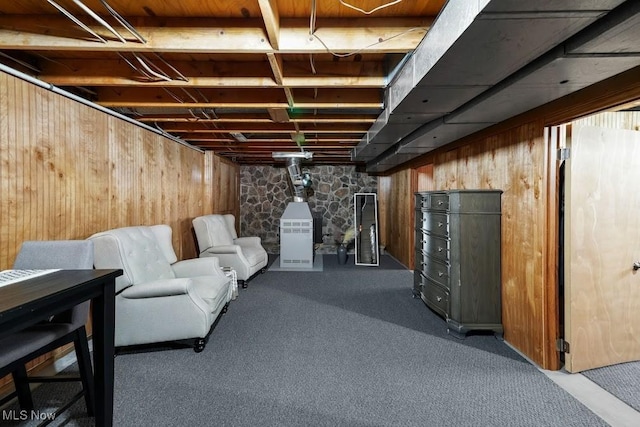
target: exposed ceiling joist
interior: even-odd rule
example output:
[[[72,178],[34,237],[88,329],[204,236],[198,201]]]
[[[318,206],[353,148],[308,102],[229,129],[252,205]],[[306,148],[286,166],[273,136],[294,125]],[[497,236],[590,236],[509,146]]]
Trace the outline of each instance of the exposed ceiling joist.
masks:
[[[300,151],[297,141],[304,137],[304,148],[316,150],[314,163],[352,164],[351,152],[384,108],[384,91],[401,61],[417,47],[446,0],[401,1],[368,15],[336,2],[289,0],[243,0],[224,2],[146,0],[142,3],[125,0],[108,0],[108,9],[102,1],[84,0],[85,9],[70,0],[56,0],[73,18],[43,0],[26,0],[17,2],[0,2],[0,54],[0,62],[128,116],[156,127],[193,145],[215,151],[240,163],[274,163],[270,151]],[[362,0],[365,11],[377,7],[376,0]],[[109,8],[124,20],[119,21]]]
[[[271,46],[275,50],[279,50],[280,21],[278,9],[275,0],[258,0],[262,16]]]
[[[387,81],[383,71],[378,62],[359,63],[351,62],[315,62],[316,73],[309,77],[309,63],[287,62],[276,59],[276,55],[268,53],[269,63],[259,61],[214,63],[203,61],[171,61],[171,65],[182,74],[186,76],[187,80],[179,80],[146,82],[145,86],[188,87],[261,87],[316,88],[343,86],[368,88],[375,87],[383,88]],[[55,59],[55,62],[41,60],[41,66],[38,77],[58,86],[140,86],[143,78],[122,59],[64,60]],[[277,64],[274,69],[273,62]]]
[[[63,16],[0,16],[0,37],[3,49],[57,50],[135,52],[224,53],[278,53],[375,52],[387,53],[396,52],[406,52],[414,49],[423,37],[432,21],[428,19],[402,18],[386,19],[345,19],[319,20],[315,36],[310,38],[308,21],[299,19],[283,19],[280,26],[279,49],[273,48],[265,34],[262,19],[162,19],[142,18],[136,21],[136,30],[148,41],[144,45],[132,38],[125,43],[118,41],[103,27],[93,24],[87,25],[107,42],[99,42],[80,29],[72,27]]]
[[[172,95],[158,88],[138,87],[119,90],[111,88],[96,88],[100,105],[111,107],[165,107],[188,108],[288,108],[289,104],[283,92],[276,89],[228,89],[222,90],[202,89],[201,93],[207,101],[195,101],[185,94],[178,91],[172,93],[181,100],[176,100]],[[379,91],[374,89],[329,89],[318,92],[317,96],[304,90],[295,91],[296,108],[382,108]]]

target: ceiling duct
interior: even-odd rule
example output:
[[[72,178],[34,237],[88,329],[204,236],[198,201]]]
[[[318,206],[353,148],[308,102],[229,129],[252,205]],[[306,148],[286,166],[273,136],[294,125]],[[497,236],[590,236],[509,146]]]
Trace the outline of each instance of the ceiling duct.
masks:
[[[640,57],[634,42],[640,38],[639,2],[618,0],[590,1],[575,0],[524,2],[513,0],[473,1],[449,0],[431,29],[386,91],[386,109],[351,153],[353,160],[366,161],[368,172],[383,172],[422,154],[496,123],[636,66],[640,64]]]
[[[271,154],[274,159],[285,159],[286,163],[287,171],[289,175],[291,185],[293,190],[294,202],[306,202],[307,198],[307,189],[311,187],[312,183],[310,174],[301,170],[301,163],[303,159],[312,159],[314,153],[302,151],[293,153],[289,152],[275,152]]]

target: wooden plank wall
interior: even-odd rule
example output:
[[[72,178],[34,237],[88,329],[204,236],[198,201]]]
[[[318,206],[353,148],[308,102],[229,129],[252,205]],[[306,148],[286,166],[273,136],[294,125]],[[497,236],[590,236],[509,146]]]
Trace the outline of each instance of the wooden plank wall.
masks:
[[[560,365],[554,342],[558,335],[557,256],[557,166],[554,147],[544,139],[545,126],[564,124],[583,116],[629,103],[640,98],[640,82],[637,77],[640,68],[636,68],[586,88],[576,93],[512,118],[504,122],[417,158],[398,170],[391,170],[387,176],[391,185],[384,191],[390,201],[392,194],[407,194],[418,189],[419,181],[412,182],[413,188],[405,186],[406,182],[395,177],[409,169],[415,170],[430,164],[434,166],[434,189],[467,188],[502,188],[505,192],[503,199],[503,320],[506,340],[545,369],[559,369]],[[383,216],[405,224],[407,228],[413,228],[412,216],[405,206],[396,206],[387,202]],[[393,242],[387,247],[394,248],[414,242],[387,232],[383,237]],[[390,253],[406,263],[410,262],[411,256],[406,249]],[[610,117],[597,119],[600,124],[623,119]],[[413,205],[413,200],[405,196],[404,203]]]
[[[410,169],[401,170],[383,178],[389,181],[389,185],[381,189],[381,197],[384,201],[386,226],[384,236],[390,253],[404,264],[413,266],[413,235],[408,235],[413,229],[413,188],[426,186],[431,190],[464,189],[500,189],[504,191],[502,201],[502,283],[503,319],[506,340],[541,365],[545,360],[545,347],[541,344],[550,341],[545,335],[556,332],[539,327],[547,309],[547,289],[545,285],[547,239],[546,228],[547,190],[546,172],[548,151],[543,135],[544,126],[542,120],[536,120],[493,136],[482,138],[448,151],[440,151],[431,158],[433,173],[432,182],[426,177],[420,178],[420,172],[429,172],[429,165],[413,170],[417,175],[412,185]]]
[[[10,268],[23,240],[83,239],[98,231],[125,226],[164,223],[172,226],[174,249],[180,259],[196,257],[196,249],[191,223],[193,217],[214,212],[217,208],[227,212],[238,208],[239,192],[233,183],[238,181],[238,167],[209,152],[204,153],[182,145],[149,131],[6,74],[0,72],[0,243],[0,270]]]
[[[240,166],[227,159],[214,154],[211,150],[204,153],[205,169],[205,187],[203,201],[205,207],[208,213],[233,214],[236,219],[236,230],[239,235],[243,235],[239,229],[240,205],[239,195],[240,193],[239,182]]]
[[[491,137],[484,138],[475,142],[435,156],[434,167],[434,186],[439,189],[503,189],[502,204],[502,309],[505,339],[541,365],[545,359],[545,348],[541,343],[547,342],[545,334],[549,332],[540,326],[545,315],[547,299],[545,281],[547,267],[546,263],[547,237],[546,229],[547,187],[546,177],[547,149],[543,134],[544,125],[541,120],[529,123]]]
[[[220,193],[215,202],[213,208],[213,212],[224,214],[234,214],[237,222],[239,218],[239,165],[219,156],[215,156],[214,167],[214,186]]]
[[[415,191],[431,191],[435,190],[435,185],[433,175],[433,164],[428,164],[423,166],[416,168],[417,178],[417,183],[415,187]]]
[[[413,210],[414,198],[412,189],[415,174],[409,168],[387,176],[378,178],[378,198],[380,243],[385,246],[385,251],[389,253],[400,262],[409,268],[413,265],[414,249],[414,239],[413,222],[414,214]]]

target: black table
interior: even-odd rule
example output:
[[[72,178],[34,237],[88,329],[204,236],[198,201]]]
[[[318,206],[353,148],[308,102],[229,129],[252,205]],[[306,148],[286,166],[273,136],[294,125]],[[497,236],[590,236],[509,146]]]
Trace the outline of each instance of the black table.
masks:
[[[122,274],[122,270],[63,270],[0,287],[0,338],[69,309],[78,304],[88,300],[93,300],[92,316],[95,407],[96,426],[112,426],[113,420],[114,353],[115,287],[115,279]]]

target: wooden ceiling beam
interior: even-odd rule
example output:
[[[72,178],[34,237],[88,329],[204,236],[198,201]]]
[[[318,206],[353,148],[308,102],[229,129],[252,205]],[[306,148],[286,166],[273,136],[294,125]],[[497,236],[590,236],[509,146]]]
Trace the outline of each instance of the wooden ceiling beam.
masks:
[[[280,19],[277,4],[275,4],[275,0],[258,0],[259,8],[260,6],[261,13],[271,46],[275,50],[279,49]]]
[[[291,121],[288,113],[287,109],[283,108],[269,108],[268,111],[269,114],[271,119],[274,123],[284,123],[289,122]],[[252,119],[249,119],[253,122],[256,122]],[[246,118],[245,121],[247,120]]]
[[[153,114],[135,118],[140,122],[177,123],[244,123],[248,121],[255,123],[265,123],[278,122],[272,118],[256,115],[237,117],[222,117],[209,119],[201,118],[195,118],[190,115],[179,116]],[[377,116],[374,115],[358,117],[357,115],[349,115],[349,116],[334,114],[336,115],[311,115],[308,117],[291,118],[291,122],[304,123],[375,123]]]
[[[197,95],[191,94],[197,98],[206,98],[206,102],[193,99],[181,91],[177,90],[169,93],[159,88],[123,88],[99,87],[95,90],[97,94],[97,103],[107,107],[115,107],[142,108],[151,107],[198,108],[289,108],[288,102],[282,91],[274,89],[201,89]],[[296,108],[308,109],[317,109],[330,108],[336,109],[367,108],[378,109],[383,107],[381,90],[375,89],[351,89],[337,88],[320,90],[316,97],[313,91],[305,90],[295,91],[296,101]]]
[[[225,127],[211,128],[207,128],[208,123],[171,123],[163,125],[163,129],[168,132],[232,132],[236,133],[253,132],[257,133],[262,132],[280,132],[284,133],[293,131],[294,127],[292,123],[254,123],[249,117],[245,123],[240,124],[234,123],[229,123],[222,125]],[[311,124],[307,123],[300,126],[300,131],[314,133],[335,133],[339,132],[350,133],[365,133],[371,126],[367,123],[326,123]]]
[[[327,137],[317,138],[308,138],[305,140],[305,144],[326,143],[334,142],[348,146],[350,148],[359,143],[361,139],[359,138],[336,138],[329,133]],[[211,136],[202,136],[198,135],[193,137],[185,137],[184,140],[192,141],[200,143],[205,142],[222,142],[239,143],[238,141],[232,138],[228,138]],[[246,143],[275,143],[279,142],[291,144],[293,143],[290,138],[271,138],[267,139],[251,138]]]
[[[267,57],[273,73],[275,81],[279,86],[283,87],[284,92],[290,107],[294,106],[294,100],[292,90],[288,87],[284,86],[284,81],[282,69],[282,58],[274,53],[267,53]]]
[[[70,51],[165,52],[194,53],[325,53],[329,52],[350,53],[405,53],[415,49],[432,23],[433,18],[388,18],[318,19],[314,36],[309,36],[309,23],[307,19],[280,19],[278,49],[273,48],[263,28],[263,21],[259,19],[152,18],[140,17],[133,22],[136,29],[148,42],[143,44],[132,38],[125,43],[119,41],[105,28],[89,22],[89,27],[108,42],[103,43],[92,38],[90,34],[70,24],[66,18],[53,15],[0,15],[0,48],[9,50]]]
[[[189,80],[149,81],[122,60],[80,59],[66,59],[53,62],[41,61],[41,71],[38,75],[39,79],[58,86],[129,86],[172,87],[263,87],[318,88],[339,86],[362,87],[385,87],[386,80],[380,63],[366,62],[362,63],[354,62],[315,62],[317,74],[305,76],[304,66],[309,67],[308,63],[286,62],[276,59],[276,54],[267,54],[272,66],[260,61],[240,62],[186,61],[171,61],[171,65]],[[162,68],[172,77],[173,73],[158,60],[152,63]],[[284,75],[290,71],[290,76]]]
[[[272,134],[277,135],[291,134],[297,132],[294,130],[285,130],[281,129],[267,130],[258,130],[252,131],[250,130],[240,131],[241,127],[236,130],[232,129],[228,130],[212,129],[208,130],[186,131],[167,130],[167,132],[174,134],[186,139],[194,139],[201,135],[211,134],[252,132],[261,135],[268,135]],[[351,134],[363,136],[364,132],[359,130],[337,129],[336,130],[314,131],[312,132],[313,136],[318,135],[335,134],[344,135]],[[300,132],[306,133],[308,131],[301,130]],[[291,140],[294,140],[292,136]]]
[[[246,152],[261,152],[273,150],[297,148],[297,147],[293,142],[287,145],[283,144],[266,144],[259,146],[237,146],[221,143],[207,143],[199,145],[200,147],[214,149],[212,148],[221,149],[237,149]],[[341,152],[350,151],[354,146],[342,147],[342,148],[330,145],[317,145],[315,146],[305,146],[304,148],[310,151],[319,150],[330,150],[334,152]]]

